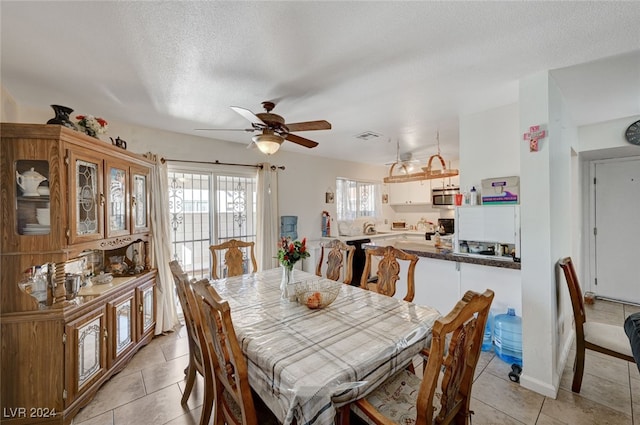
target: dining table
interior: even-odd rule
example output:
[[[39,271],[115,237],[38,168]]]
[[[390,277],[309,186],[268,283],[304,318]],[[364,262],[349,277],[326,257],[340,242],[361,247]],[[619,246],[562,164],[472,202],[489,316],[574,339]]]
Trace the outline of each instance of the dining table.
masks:
[[[431,330],[440,313],[432,307],[419,305],[339,282],[340,291],[335,301],[321,309],[313,309],[283,296],[280,287],[282,276],[281,267],[252,273],[209,281],[221,297],[229,302],[234,329],[247,362],[249,382],[254,391],[284,425],[334,425],[340,407],[365,396],[395,373],[407,367],[414,357],[430,344]],[[301,283],[307,283],[324,278],[296,269],[294,280]]]

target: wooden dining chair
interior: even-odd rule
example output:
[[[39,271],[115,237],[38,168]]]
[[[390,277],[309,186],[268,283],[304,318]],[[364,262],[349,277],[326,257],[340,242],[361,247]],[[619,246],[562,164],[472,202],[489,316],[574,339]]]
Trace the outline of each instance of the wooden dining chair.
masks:
[[[574,365],[574,375],[572,385],[572,392],[580,393],[584,369],[586,349],[591,350],[631,362],[635,362],[630,345],[623,326],[587,321],[584,300],[575,269],[570,256],[560,260],[558,264],[562,268],[569,291],[574,316],[576,339],[576,355]]]
[[[254,250],[255,242],[246,242],[234,239],[231,239],[223,243],[216,245],[211,245],[210,249],[212,256],[212,268],[211,275],[213,279],[219,279],[218,268],[219,263],[218,256],[218,251],[224,252],[224,260],[219,264],[226,266],[226,275],[222,277],[238,276],[250,272],[245,269],[245,262],[250,260],[252,268],[251,272],[256,272],[258,268]]]
[[[433,327],[430,354],[422,379],[406,369],[391,377],[367,396],[352,403],[351,408],[356,415],[369,423],[382,425],[401,424],[429,425],[434,424],[470,424],[470,403],[474,372],[480,355],[483,336],[486,322],[494,295],[492,290],[487,289],[483,294],[468,291],[446,317],[437,319]],[[343,423],[348,423],[348,415],[342,411]]]
[[[365,248],[365,264],[359,287],[370,290],[389,296],[394,296],[396,292],[396,284],[400,277],[401,270],[399,260],[408,261],[407,280],[407,294],[403,299],[410,302],[413,301],[415,293],[415,270],[418,259],[417,255],[407,253],[399,249],[392,246]],[[370,276],[374,257],[380,258],[377,268],[376,277],[371,281]]]
[[[186,380],[185,388],[181,401],[181,405],[186,405],[189,398],[195,382],[197,372],[203,377],[205,382],[204,389],[204,400],[200,420],[200,425],[207,425],[211,416],[214,399],[213,376],[205,367],[206,347],[204,336],[200,322],[200,317],[197,307],[196,297],[187,276],[177,261],[174,260],[169,263],[171,271],[175,281],[176,289],[183,313],[187,334],[189,349],[189,361],[185,371],[187,382]]]
[[[346,284],[351,284],[353,273],[353,260],[355,247],[346,244],[338,239],[335,239],[325,244],[321,244],[320,257],[316,269],[316,276],[323,276],[323,268],[324,270],[324,277],[336,281],[341,281]],[[324,266],[325,247],[327,251],[326,269]]]
[[[214,425],[239,425],[278,424],[278,420],[259,398],[255,401],[248,379],[247,363],[238,341],[232,321],[230,308],[228,302],[222,299],[209,283],[208,279],[203,279],[193,284],[197,294],[198,306],[203,331],[206,342],[208,357],[208,367],[213,371],[215,392]]]

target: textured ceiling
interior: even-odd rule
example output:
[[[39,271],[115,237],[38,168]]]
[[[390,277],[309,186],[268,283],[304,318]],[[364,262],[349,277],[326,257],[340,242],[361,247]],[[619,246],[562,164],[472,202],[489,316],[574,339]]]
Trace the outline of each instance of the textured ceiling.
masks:
[[[42,108],[53,103],[71,106],[77,113],[88,113],[117,121],[248,144],[252,135],[244,132],[202,132],[194,128],[248,128],[248,122],[228,107],[236,105],[261,113],[261,101],[270,100],[278,103],[274,111],[290,122],[325,119],[333,123],[333,130],[298,133],[321,144],[310,150],[286,142],[282,149],[380,164],[396,159],[396,140],[402,152],[412,152],[416,158],[435,154],[436,133],[439,129],[443,156],[457,158],[458,116],[516,102],[519,78],[538,72],[551,69],[579,125],[640,114],[640,2],[141,2],[0,2],[1,21],[1,83],[19,104]],[[366,142],[354,136],[367,131],[381,135]]]

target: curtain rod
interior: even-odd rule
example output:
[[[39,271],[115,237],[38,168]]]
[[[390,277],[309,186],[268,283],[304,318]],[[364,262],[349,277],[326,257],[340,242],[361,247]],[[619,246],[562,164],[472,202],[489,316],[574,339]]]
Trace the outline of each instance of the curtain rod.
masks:
[[[209,164],[216,165],[224,165],[237,166],[258,168],[262,169],[264,168],[263,164],[247,164],[231,163],[221,162],[217,160],[213,162],[209,161],[204,161],[182,160],[178,159],[162,158],[161,160],[163,163],[167,161],[179,162],[192,163]],[[285,170],[285,166],[279,166],[271,165],[271,170],[273,171],[277,169]]]

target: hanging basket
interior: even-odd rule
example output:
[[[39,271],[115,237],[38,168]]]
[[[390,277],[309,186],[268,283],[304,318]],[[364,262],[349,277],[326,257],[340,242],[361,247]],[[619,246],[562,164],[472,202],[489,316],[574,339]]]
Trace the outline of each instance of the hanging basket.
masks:
[[[385,183],[399,183],[423,180],[426,180],[456,176],[460,173],[457,169],[447,169],[444,159],[438,154],[430,156],[427,166],[422,168],[423,172],[409,174],[393,175],[393,172],[396,165],[400,165],[406,172],[406,166],[397,162],[391,165],[388,177],[383,178]],[[442,168],[437,170],[433,170],[432,165],[434,158],[438,158]]]
[[[430,176],[438,176],[436,178],[440,177],[442,174],[446,173],[446,164],[443,158],[439,154],[435,154],[430,157],[426,167],[421,168],[424,170],[425,175]],[[437,170],[433,170],[432,165],[434,158],[438,158],[441,165],[441,169]]]

